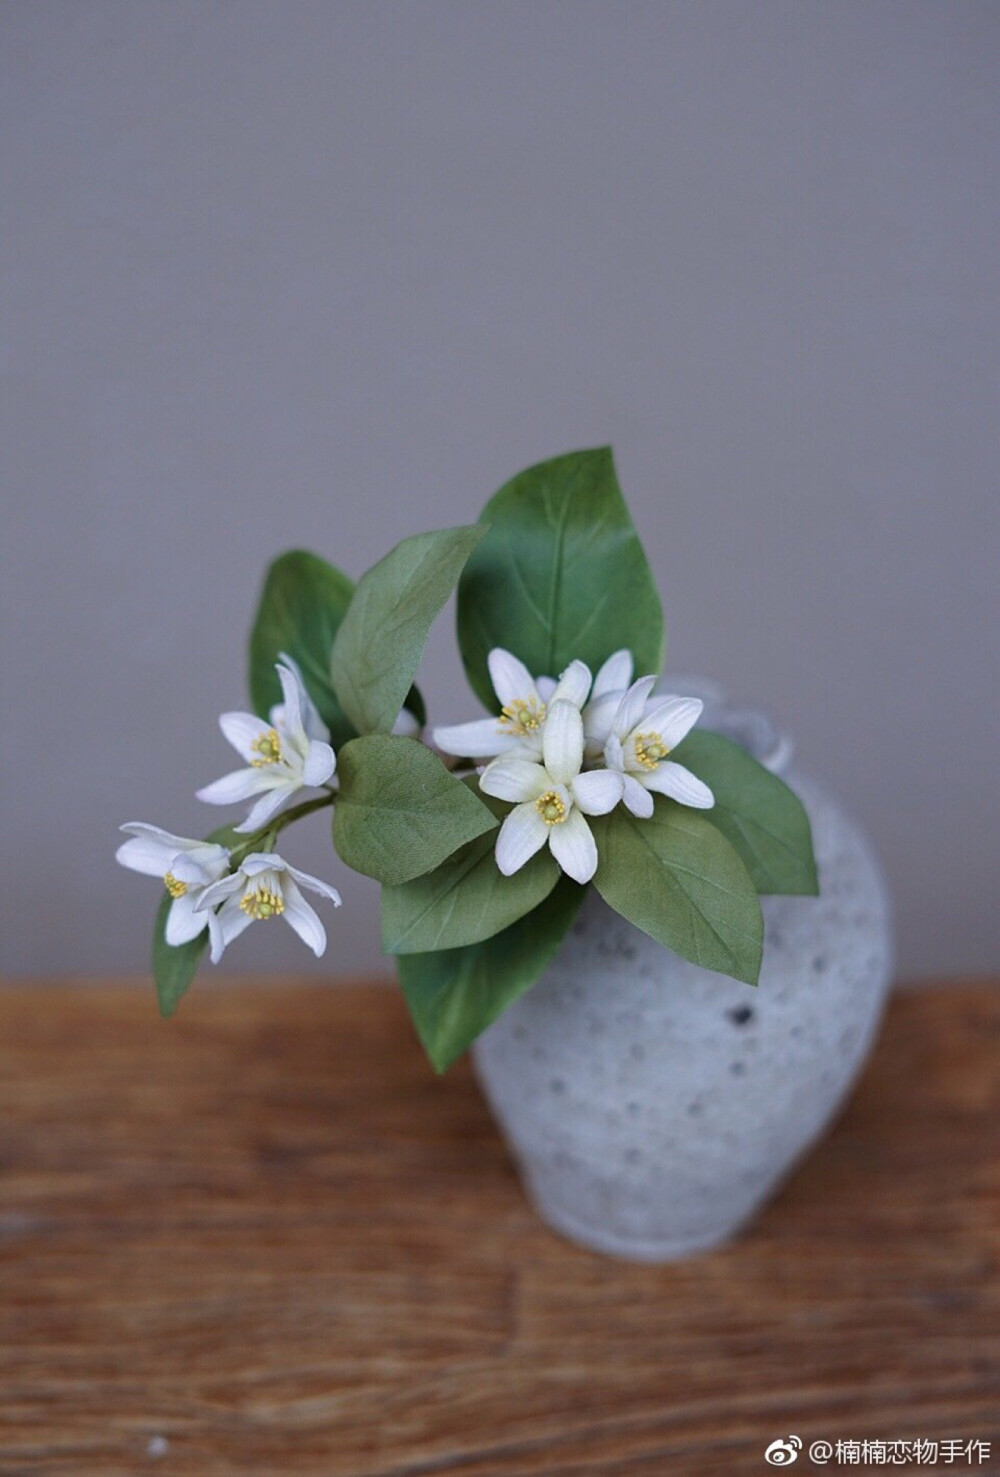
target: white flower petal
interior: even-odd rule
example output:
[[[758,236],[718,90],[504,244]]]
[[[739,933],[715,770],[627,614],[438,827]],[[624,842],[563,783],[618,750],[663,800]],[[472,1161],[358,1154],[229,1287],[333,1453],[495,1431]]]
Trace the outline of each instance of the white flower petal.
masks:
[[[488,766],[480,777],[479,786],[484,793],[505,801],[519,803],[536,800],[549,787],[549,776],[541,765],[516,755],[504,755]]]
[[[164,937],[167,944],[175,947],[185,944],[199,935],[208,924],[208,914],[195,910],[196,896],[188,893],[174,899],[169,909],[164,932]]]
[[[590,881],[597,869],[598,855],[596,844],[590,828],[582,813],[574,808],[563,822],[550,828],[549,842],[552,853],[562,870],[581,885]]]
[[[647,699],[657,680],[655,675],[649,675],[636,680],[624,695],[613,721],[613,731],[623,738],[628,735],[643,716]]]
[[[280,856],[273,852],[250,853],[245,857],[240,868],[245,877],[252,877],[257,876],[266,871],[284,872],[287,868],[287,864]]]
[[[317,787],[325,785],[334,773],[336,768],[336,757],[333,749],[329,744],[315,740],[309,740],[302,772],[303,780],[306,786]]]
[[[609,735],[604,748],[604,754],[607,765],[612,769],[623,771],[625,767],[624,754],[621,743],[616,733],[612,731]]]
[[[541,818],[534,803],[517,805],[505,819],[498,834],[495,852],[498,869],[506,876],[510,876],[524,865],[546,844],[550,828]]]
[[[151,841],[161,841],[165,847],[172,846],[175,851],[186,847],[191,843],[190,839],[178,836],[150,823],[130,822],[119,825],[119,830],[126,834],[137,837],[147,838]]]
[[[565,700],[582,709],[587,700],[591,686],[591,671],[582,661],[574,660],[564,671],[549,700],[552,703]]]
[[[617,770],[599,769],[578,774],[572,782],[571,788],[576,805],[584,815],[601,815],[609,813],[621,799],[623,794],[623,775]]]
[[[535,685],[538,695],[542,702],[547,704],[551,698],[557,685],[556,680],[552,677],[545,675],[535,678]]]
[[[433,730],[433,740],[438,749],[447,754],[471,759],[492,757],[519,748],[519,738],[501,729],[497,718],[487,718],[457,725],[438,727]]]
[[[249,767],[231,773],[196,791],[196,797],[206,803],[223,805],[239,803],[273,787],[274,783],[273,771]],[[279,777],[279,783],[285,782]]]
[[[294,880],[289,879],[284,883],[283,892],[285,906],[283,916],[292,929],[317,957],[321,956],[326,949],[327,937],[323,924],[315,910],[304,898]]]
[[[124,832],[131,833],[132,838],[118,847],[115,859],[122,865],[141,874],[162,878],[169,869],[171,861],[183,848],[182,839],[158,828],[141,823],[128,823],[119,828]]]
[[[610,691],[588,704],[583,713],[585,741],[588,746],[598,751],[603,748],[612,730],[612,724],[624,694],[620,691]]]
[[[675,762],[667,761],[658,764],[656,769],[640,777],[640,782],[648,789],[665,795],[686,806],[704,809],[713,808],[714,797],[710,788],[683,766]]]
[[[583,722],[579,708],[565,699],[552,703],[548,710],[543,733],[543,756],[545,767],[556,782],[567,783],[579,773],[582,764],[584,747]]]
[[[195,909],[199,912],[208,912],[242,889],[245,879],[239,871],[223,878],[203,890],[194,902]]]
[[[296,868],[278,858],[282,868],[294,882],[333,902],[335,906],[340,906],[342,902],[341,896],[335,888],[321,879]]]
[[[310,695],[298,663],[287,653],[279,652],[280,662],[295,675],[299,684],[300,716],[307,738],[329,743],[330,733]],[[286,720],[284,703],[272,709],[271,714],[272,722],[281,722],[283,726]]]
[[[172,860],[169,867],[170,874],[179,882],[186,884],[189,888],[193,886],[202,889],[215,880],[215,875],[211,874],[205,870],[192,853],[188,852],[179,852]]]
[[[514,702],[527,700],[538,695],[534,680],[523,663],[510,653],[501,648],[494,648],[488,655],[488,666],[493,686],[501,705],[506,706]]]
[[[638,818],[647,819],[653,815],[654,809],[653,795],[632,775],[626,773],[623,777],[623,794],[624,804],[631,813]]]
[[[249,763],[260,757],[258,751],[252,747],[253,743],[268,734],[271,726],[268,722],[252,714],[244,712],[227,712],[220,715],[219,726],[228,742],[234,747],[243,759]]]
[[[243,822],[233,828],[238,834],[250,834],[262,828],[281,808],[288,798],[301,787],[294,781],[287,781],[279,785],[275,785],[254,803]]]
[[[398,736],[417,737],[421,731],[421,724],[414,714],[404,707],[397,716],[392,726],[391,733]]]
[[[663,700],[658,701],[642,716],[641,725],[642,731],[652,731],[658,733],[667,748],[672,749],[680,743],[700,717],[704,705],[699,699],[677,696],[671,696]]]
[[[219,962],[226,947],[250,926],[252,918],[240,908],[239,903],[234,900],[217,913],[211,913],[208,917],[211,949],[210,953],[211,961],[214,965]]]
[[[190,857],[207,875],[211,881],[229,871],[230,853],[227,848],[217,843],[207,842],[188,843],[184,849]]]
[[[301,742],[304,749],[307,740],[302,715],[304,688],[301,678],[296,669],[279,662],[275,667],[282,689],[283,696],[282,713],[282,726],[285,731],[294,741]]]
[[[606,660],[597,672],[593,686],[592,699],[599,699],[611,693],[623,693],[631,684],[634,664],[631,652],[627,649],[621,649]]]

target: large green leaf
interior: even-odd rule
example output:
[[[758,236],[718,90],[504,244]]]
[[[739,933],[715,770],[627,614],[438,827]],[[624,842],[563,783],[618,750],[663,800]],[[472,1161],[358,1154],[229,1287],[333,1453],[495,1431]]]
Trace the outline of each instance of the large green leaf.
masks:
[[[529,468],[508,482],[487,504],[480,520],[491,527],[463,571],[458,594],[458,640],[470,684],[489,709],[497,707],[487,668],[487,653],[497,645],[513,651],[534,674],[558,675],[577,657],[595,669],[613,652],[625,646],[633,652],[637,673],[660,672],[663,653],[663,618],[658,595],[646,557],[620,491],[610,447],[570,453]]]
[[[333,837],[338,854],[349,866],[386,884],[401,884],[432,870],[462,846],[497,826],[497,819],[475,792],[450,774],[437,756],[415,739],[374,733],[351,741],[338,756],[339,788],[334,816]]]
[[[788,786],[728,738],[706,731],[691,732],[671,756],[687,766],[713,790],[715,804],[705,817],[720,830],[740,856],[758,892],[768,894],[818,895],[819,889],[809,818],[800,800]]]
[[[594,881],[599,892],[623,917],[675,952],[702,966],[756,985],[763,948],[763,920],[759,900],[751,878],[735,850],[706,816],[658,796],[651,819],[636,819],[622,806],[606,816],[591,819],[599,850],[599,866]]]
[[[152,946],[152,969],[161,1017],[168,1018],[173,1015],[178,1004],[193,980],[209,941],[207,928],[194,939],[185,944],[177,946],[167,945],[165,938],[166,921],[173,898],[164,890],[154,920]],[[232,848],[246,842],[246,837],[236,833],[232,827],[224,826],[213,831],[204,839]]]
[[[411,954],[456,948],[480,942],[501,932],[542,902],[553,889],[561,873],[547,846],[510,878],[500,873],[494,857],[495,835],[490,832],[469,843],[433,871],[399,886],[383,886],[381,902],[382,945],[384,953]],[[484,795],[483,800],[496,817],[503,817],[511,807]]]
[[[486,532],[481,526],[473,525],[418,535],[401,542],[361,578],[332,646],[331,678],[344,709],[356,729],[362,733],[391,730],[420,661],[430,626],[449,596],[468,557]]]
[[[250,692],[254,711],[264,717],[281,698],[281,690],[274,666],[283,651],[298,662],[308,691],[331,732],[335,748],[348,741],[355,733],[333,688],[330,675],[330,657],[336,633],[350,604],[354,583],[338,569],[312,553],[298,550],[282,554],[268,569],[250,637]]]
[[[481,1032],[539,979],[569,930],[587,890],[564,876],[541,905],[487,941],[460,948],[397,957],[399,981],[421,1041],[436,1071],[443,1072]]]

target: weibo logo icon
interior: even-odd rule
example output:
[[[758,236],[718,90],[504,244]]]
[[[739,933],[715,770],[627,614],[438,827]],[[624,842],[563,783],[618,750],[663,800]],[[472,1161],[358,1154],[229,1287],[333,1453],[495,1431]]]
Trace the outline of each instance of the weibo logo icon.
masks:
[[[785,1439],[778,1439],[772,1442],[766,1449],[764,1455],[765,1461],[774,1466],[789,1466],[796,1461],[803,1444],[801,1439],[794,1434]]]

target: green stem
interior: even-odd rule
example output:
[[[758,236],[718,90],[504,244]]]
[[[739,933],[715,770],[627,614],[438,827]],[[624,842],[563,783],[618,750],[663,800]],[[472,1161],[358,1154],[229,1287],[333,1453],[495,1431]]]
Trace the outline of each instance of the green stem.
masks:
[[[266,828],[254,833],[238,846],[231,849],[231,859],[234,870],[238,868],[241,862],[247,855],[260,850],[269,851],[273,850],[278,835],[286,826],[318,810],[332,806],[336,794],[331,791],[321,796],[304,802],[278,815]]]

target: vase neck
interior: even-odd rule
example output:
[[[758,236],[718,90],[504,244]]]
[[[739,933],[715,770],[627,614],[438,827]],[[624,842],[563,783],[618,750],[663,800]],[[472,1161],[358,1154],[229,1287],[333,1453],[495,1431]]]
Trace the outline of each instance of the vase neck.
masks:
[[[659,686],[659,690],[698,698],[705,704],[699,727],[719,734],[735,742],[766,768],[777,775],[782,775],[788,768],[794,749],[791,739],[775,725],[767,715],[759,710],[729,706],[721,688],[709,679],[691,676],[667,676]]]
[[[756,710],[725,708],[707,726],[738,744],[763,766],[776,775],[782,775],[787,769],[793,754],[793,744],[788,735],[779,730],[767,715]]]

